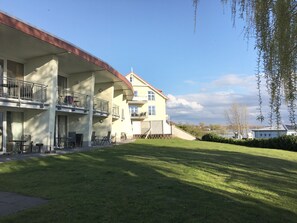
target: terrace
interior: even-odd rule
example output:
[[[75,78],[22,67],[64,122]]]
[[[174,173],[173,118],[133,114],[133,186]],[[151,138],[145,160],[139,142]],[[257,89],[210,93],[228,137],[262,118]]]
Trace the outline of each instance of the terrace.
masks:
[[[89,110],[88,95],[85,95],[78,92],[72,91],[68,89],[63,89],[59,88],[57,91],[57,100],[56,107],[58,111],[68,112],[81,113],[85,113]]]
[[[47,104],[45,104],[47,100],[47,94],[46,96],[47,87],[46,85],[38,83],[20,80],[15,78],[1,77],[0,80],[0,105],[3,106],[11,107],[34,108],[44,109]]]
[[[107,117],[109,114],[109,102],[105,100],[98,98],[94,97],[93,100],[93,114],[96,116]]]

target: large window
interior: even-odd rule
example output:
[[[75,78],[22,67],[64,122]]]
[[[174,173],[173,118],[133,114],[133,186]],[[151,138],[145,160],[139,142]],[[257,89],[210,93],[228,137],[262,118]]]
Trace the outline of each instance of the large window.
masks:
[[[66,89],[67,87],[67,78],[62,76],[58,75],[58,87],[61,89]]]
[[[4,61],[0,59],[0,96],[2,96],[3,92],[3,88],[1,87],[3,83],[3,79],[4,65]]]
[[[0,152],[3,151],[3,112],[0,112]]]
[[[151,115],[156,115],[156,111],[155,106],[148,106],[148,114]]]
[[[7,77],[11,78],[15,78],[19,80],[24,80],[24,66],[23,64],[8,60],[7,61]]]
[[[3,79],[1,78],[3,76],[4,66],[4,61],[0,59],[0,76],[1,76],[0,78]]]
[[[155,100],[155,93],[152,91],[148,91],[148,100],[153,101]]]

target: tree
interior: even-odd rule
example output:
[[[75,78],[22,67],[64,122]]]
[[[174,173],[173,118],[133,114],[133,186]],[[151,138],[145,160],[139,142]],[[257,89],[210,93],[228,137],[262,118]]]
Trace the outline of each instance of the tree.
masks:
[[[229,109],[225,111],[225,116],[228,124],[235,134],[235,135],[239,136],[239,133],[242,137],[244,134],[247,138],[248,130],[248,123],[247,118],[248,120],[248,114],[247,107],[244,105],[233,103]]]
[[[263,121],[264,117],[262,111],[261,82],[264,78],[270,98],[269,102],[270,110],[269,120],[271,125],[275,121],[278,126],[281,124],[280,108],[284,101],[288,107],[290,122],[296,126],[296,118],[297,84],[297,0],[220,0],[224,4],[230,3],[234,22],[238,14],[246,23],[246,30],[247,36],[255,36],[256,41],[255,46],[258,51],[257,84],[260,109],[258,120]],[[196,22],[197,7],[199,0],[193,0],[193,5],[195,9],[195,24]],[[263,78],[261,73],[265,73]]]

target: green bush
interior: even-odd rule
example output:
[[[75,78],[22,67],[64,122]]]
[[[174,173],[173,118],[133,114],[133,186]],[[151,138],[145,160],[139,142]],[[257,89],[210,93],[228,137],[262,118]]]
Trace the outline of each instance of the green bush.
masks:
[[[241,140],[229,138],[225,138],[217,135],[213,133],[209,133],[202,136],[202,140],[205,141],[234,144],[244,146],[253,147],[266,148],[279,149],[293,151],[297,151],[297,138],[296,136],[288,135],[284,135],[276,138],[264,139],[255,139]]]

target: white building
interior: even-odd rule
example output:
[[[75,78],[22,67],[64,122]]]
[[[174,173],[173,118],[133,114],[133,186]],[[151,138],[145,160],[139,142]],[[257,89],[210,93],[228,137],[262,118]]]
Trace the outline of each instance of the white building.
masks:
[[[262,139],[269,138],[273,138],[278,137],[284,135],[297,135],[296,129],[291,125],[282,125],[278,127],[265,127],[260,129],[256,129],[252,130],[254,134],[254,138],[264,138]]]
[[[110,133],[119,140],[123,132],[128,138],[133,136],[128,106],[128,101],[132,101],[133,93],[133,87],[129,81],[110,65],[77,47],[54,36],[17,19],[0,12],[0,133],[0,153],[12,152],[17,143],[22,144],[25,137],[29,137],[34,144],[43,144],[44,151],[72,143],[76,146],[92,146],[92,135],[102,138]],[[74,135],[76,139],[69,140]]]
[[[172,131],[170,126],[167,121],[168,117],[166,110],[166,102],[168,99],[162,92],[154,87],[144,80],[139,76],[133,72],[132,72],[125,76],[132,85],[134,90],[134,95],[133,99],[128,101],[131,118],[133,129],[133,135],[136,137],[150,136],[151,137],[164,137],[171,136]]]

